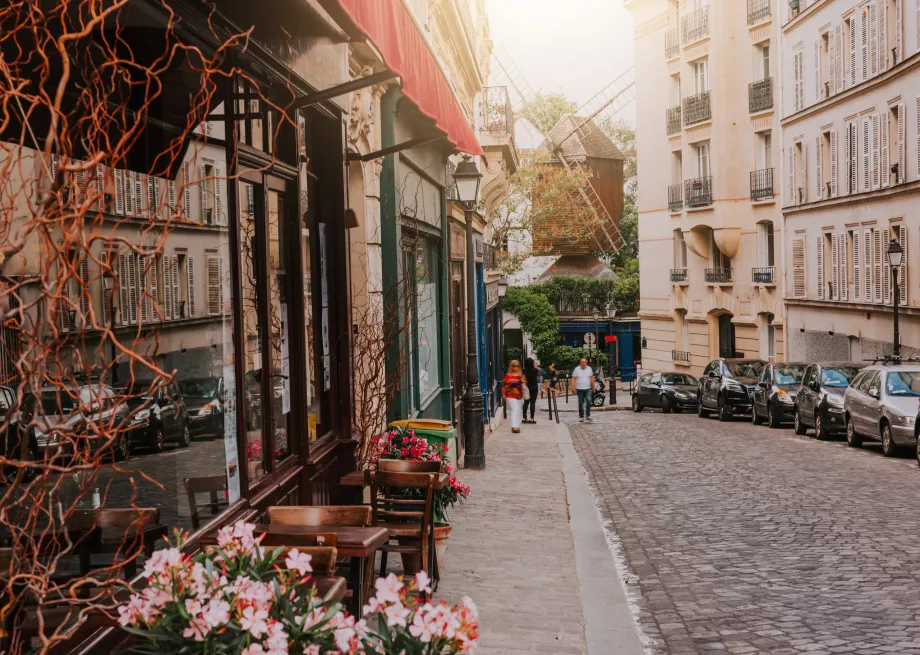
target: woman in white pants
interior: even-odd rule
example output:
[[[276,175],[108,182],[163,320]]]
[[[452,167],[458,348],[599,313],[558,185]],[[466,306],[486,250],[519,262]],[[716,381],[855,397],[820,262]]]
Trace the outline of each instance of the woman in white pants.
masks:
[[[524,380],[520,364],[518,360],[512,360],[509,365],[508,371],[503,381],[502,390],[502,394],[507,406],[512,430],[513,433],[520,433],[520,427],[522,418],[524,391]]]

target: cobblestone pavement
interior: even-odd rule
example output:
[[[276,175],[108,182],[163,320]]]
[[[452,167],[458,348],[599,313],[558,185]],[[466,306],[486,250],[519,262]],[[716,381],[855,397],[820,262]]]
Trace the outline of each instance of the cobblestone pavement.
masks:
[[[792,431],[756,427],[741,419],[725,424],[688,415],[619,412],[596,416],[594,423],[571,423],[572,438],[600,502],[602,516],[620,543],[633,579],[639,622],[655,653],[860,653],[920,653],[920,471],[911,459],[884,459],[877,448],[849,449],[844,442],[818,442],[809,436],[797,437]]]

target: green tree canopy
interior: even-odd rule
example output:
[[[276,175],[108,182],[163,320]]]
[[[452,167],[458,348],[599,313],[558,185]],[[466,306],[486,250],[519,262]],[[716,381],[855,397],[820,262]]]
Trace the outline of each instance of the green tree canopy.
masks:
[[[532,124],[541,134],[546,134],[556,125],[563,115],[574,113],[578,108],[576,104],[565,97],[562,93],[556,92],[545,93],[541,91],[536,93],[535,97],[526,103],[522,109],[522,116]]]

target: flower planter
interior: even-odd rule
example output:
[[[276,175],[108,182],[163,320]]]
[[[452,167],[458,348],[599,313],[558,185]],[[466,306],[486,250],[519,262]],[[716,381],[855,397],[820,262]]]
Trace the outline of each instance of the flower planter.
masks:
[[[445,563],[445,558],[448,538],[452,529],[452,524],[445,523],[436,525],[434,529],[436,554],[439,567]]]
[[[448,538],[452,530],[451,524],[442,523],[436,525],[434,529],[436,556],[440,567],[444,565]],[[414,575],[421,570],[421,558],[419,554],[415,553],[401,553],[404,575]],[[401,545],[415,545],[417,541],[410,538],[401,538],[399,541]]]

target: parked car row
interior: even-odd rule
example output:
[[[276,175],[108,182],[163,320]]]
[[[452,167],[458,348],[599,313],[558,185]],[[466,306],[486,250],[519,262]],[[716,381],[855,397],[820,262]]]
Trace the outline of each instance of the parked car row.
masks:
[[[865,440],[880,441],[884,455],[892,456],[905,447],[913,449],[920,463],[920,362],[897,362],[885,359],[871,365],[865,362],[777,363],[754,359],[717,358],[708,364],[699,380],[685,373],[665,372],[646,373],[639,378],[631,399],[633,410],[639,412],[646,408],[659,408],[665,413],[696,410],[703,419],[715,413],[722,422],[737,416],[750,416],[755,425],[766,424],[775,429],[789,423],[802,436],[811,428],[818,439],[825,440],[834,435],[846,434],[847,443],[852,447],[860,447]]]

